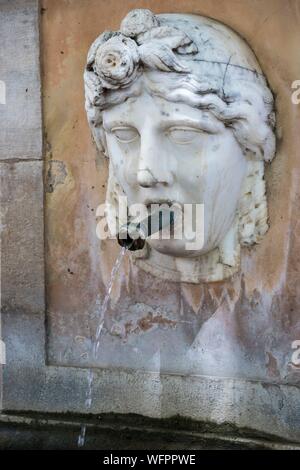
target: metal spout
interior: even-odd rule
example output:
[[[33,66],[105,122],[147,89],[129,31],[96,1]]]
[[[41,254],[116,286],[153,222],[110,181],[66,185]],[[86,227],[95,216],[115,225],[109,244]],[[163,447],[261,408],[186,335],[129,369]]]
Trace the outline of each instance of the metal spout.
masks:
[[[174,223],[174,211],[167,208],[159,208],[158,210],[150,214],[141,221],[137,223],[133,222],[128,222],[121,227],[117,237],[120,246],[124,247],[128,250],[133,251],[143,249],[147,238],[152,235],[159,232],[164,228],[168,226],[172,226]]]

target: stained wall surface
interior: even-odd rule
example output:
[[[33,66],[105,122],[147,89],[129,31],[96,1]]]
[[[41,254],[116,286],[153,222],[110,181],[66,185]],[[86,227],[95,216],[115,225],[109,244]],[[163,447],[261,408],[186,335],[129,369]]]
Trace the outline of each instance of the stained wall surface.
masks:
[[[300,78],[300,2],[296,0],[221,0],[208,2],[204,0],[119,1],[89,0],[43,0],[41,22],[43,111],[45,151],[45,234],[46,238],[47,350],[49,365],[90,366],[89,351],[106,285],[119,248],[115,240],[100,242],[96,236],[96,209],[105,199],[109,163],[96,149],[91,137],[84,110],[83,71],[89,46],[102,31],[118,29],[122,19],[131,8],[151,8],[154,13],[177,12],[200,14],[220,21],[231,27],[245,39],[256,54],[276,99],[277,127],[277,154],[272,164],[266,167],[270,230],[258,246],[242,250],[242,265],[239,273],[226,282],[194,285],[163,282],[137,269],[127,254],[115,283],[111,302],[102,335],[99,357],[96,365],[102,368],[118,368],[255,379],[281,383],[300,384],[300,372],[291,362],[293,341],[300,340],[300,260],[299,255],[300,241],[298,217],[300,209],[299,188],[300,166],[300,105],[291,103],[292,82]]]

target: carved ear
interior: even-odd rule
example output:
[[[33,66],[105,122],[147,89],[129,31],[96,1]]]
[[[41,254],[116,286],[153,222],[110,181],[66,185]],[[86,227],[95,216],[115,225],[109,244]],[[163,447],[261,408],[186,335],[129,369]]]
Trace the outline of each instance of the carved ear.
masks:
[[[153,41],[158,42],[167,46],[171,49],[174,50],[180,54],[194,54],[198,52],[198,49],[196,45],[192,40],[186,33],[175,27],[165,26],[156,27],[146,32],[141,34],[136,38],[136,42],[140,45]]]
[[[153,41],[153,42],[144,44],[139,47],[139,54],[141,59],[144,64],[150,68],[170,72],[172,71],[186,73],[190,70],[178,60],[176,56],[169,47],[162,43]]]

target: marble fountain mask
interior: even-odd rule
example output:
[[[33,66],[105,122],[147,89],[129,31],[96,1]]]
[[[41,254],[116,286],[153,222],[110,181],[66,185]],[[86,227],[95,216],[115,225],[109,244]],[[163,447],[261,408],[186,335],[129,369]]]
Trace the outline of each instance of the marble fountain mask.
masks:
[[[272,160],[275,152],[273,97],[254,54],[243,40],[229,28],[213,20],[195,15],[177,14],[155,15],[148,10],[132,10],[122,21],[120,31],[102,33],[91,46],[84,75],[86,98],[86,109],[89,123],[98,146],[110,160],[107,196],[107,219],[109,224],[120,195],[127,195],[128,204],[177,203],[181,208],[186,204],[204,204],[204,239],[200,249],[186,250],[186,240],[149,240],[144,249],[133,255],[135,262],[143,269],[163,279],[196,283],[222,280],[231,276],[239,269],[241,245],[256,244],[268,229],[266,192],[264,178],[264,164]]]

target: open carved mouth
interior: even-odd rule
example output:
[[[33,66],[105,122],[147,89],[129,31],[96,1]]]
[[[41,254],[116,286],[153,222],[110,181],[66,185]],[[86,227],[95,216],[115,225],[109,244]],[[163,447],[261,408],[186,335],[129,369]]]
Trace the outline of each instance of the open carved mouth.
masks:
[[[147,199],[144,203],[147,209],[148,215],[152,217],[157,215],[160,210],[164,213],[169,214],[166,216],[169,221],[170,222],[168,226],[170,240],[174,237],[174,227],[178,225],[178,223],[182,222],[183,204],[173,200],[169,199],[153,199],[151,201]]]

